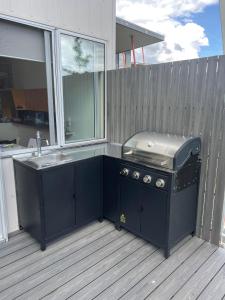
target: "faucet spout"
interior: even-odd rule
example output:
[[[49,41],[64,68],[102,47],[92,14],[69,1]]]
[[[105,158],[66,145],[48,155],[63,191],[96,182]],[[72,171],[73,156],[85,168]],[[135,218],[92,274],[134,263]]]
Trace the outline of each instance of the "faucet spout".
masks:
[[[37,151],[37,156],[40,157],[41,155],[41,138],[40,131],[37,131],[36,133],[36,137]]]

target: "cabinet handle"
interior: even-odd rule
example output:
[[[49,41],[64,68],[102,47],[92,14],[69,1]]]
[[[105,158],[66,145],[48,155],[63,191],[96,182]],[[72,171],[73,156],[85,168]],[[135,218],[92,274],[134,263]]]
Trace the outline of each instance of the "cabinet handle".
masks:
[[[140,211],[141,212],[143,212],[144,209],[142,205],[141,204]]]
[[[73,195],[74,200],[76,197],[75,192]]]

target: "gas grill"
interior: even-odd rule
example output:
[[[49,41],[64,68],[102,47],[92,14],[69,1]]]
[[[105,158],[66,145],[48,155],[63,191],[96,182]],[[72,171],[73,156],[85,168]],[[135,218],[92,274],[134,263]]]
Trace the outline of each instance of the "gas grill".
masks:
[[[117,227],[123,227],[151,242],[155,245],[164,249],[166,258],[170,255],[170,249],[184,237],[195,232],[198,189],[201,162],[200,157],[201,141],[199,137],[188,137],[178,136],[148,132],[144,131],[136,134],[126,141],[122,147],[122,159],[120,165],[119,193],[120,197],[120,217]]]

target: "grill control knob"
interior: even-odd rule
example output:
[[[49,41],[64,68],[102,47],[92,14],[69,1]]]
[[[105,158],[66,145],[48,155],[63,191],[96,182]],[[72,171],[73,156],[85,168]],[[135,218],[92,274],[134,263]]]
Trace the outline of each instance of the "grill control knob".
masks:
[[[137,180],[139,179],[140,175],[140,173],[136,171],[134,171],[132,175],[133,178]]]
[[[165,186],[165,180],[159,178],[158,180],[157,178],[156,185],[159,189],[160,188],[164,188]]]
[[[120,172],[121,175],[124,176],[128,176],[129,172],[130,171],[126,168],[123,168]]]
[[[151,183],[152,178],[151,177],[150,175],[145,175],[143,178],[143,182],[147,184],[147,183]]]

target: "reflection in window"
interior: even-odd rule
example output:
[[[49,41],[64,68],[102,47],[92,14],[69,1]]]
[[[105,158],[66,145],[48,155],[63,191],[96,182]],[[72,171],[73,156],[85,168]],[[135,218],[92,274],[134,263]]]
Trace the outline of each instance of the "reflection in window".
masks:
[[[66,143],[78,141],[104,138],[104,115],[105,71],[105,53],[104,44],[66,35],[61,35],[61,59],[62,65],[64,109],[65,131],[65,139]]]
[[[51,75],[51,57],[49,57],[50,50],[50,33],[41,30],[11,22],[0,20],[0,37],[4,39],[4,43],[0,43],[0,150],[4,151],[29,147],[36,147],[36,141],[35,139],[37,130],[41,131],[42,136],[49,140],[50,144],[55,144],[54,112],[52,94],[52,81],[49,88],[49,82],[52,80]],[[52,118],[49,118],[49,108],[51,108]]]

